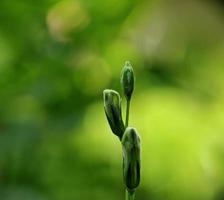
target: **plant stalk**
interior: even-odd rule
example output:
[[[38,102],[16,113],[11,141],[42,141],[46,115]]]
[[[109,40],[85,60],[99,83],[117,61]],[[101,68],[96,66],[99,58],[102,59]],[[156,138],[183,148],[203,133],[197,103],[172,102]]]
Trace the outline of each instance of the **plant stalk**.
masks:
[[[126,200],[134,200],[135,198],[135,192],[129,192],[127,189],[126,192]]]
[[[130,99],[127,99],[126,112],[126,117],[125,128],[129,127],[128,126],[129,121],[129,117],[130,103]]]

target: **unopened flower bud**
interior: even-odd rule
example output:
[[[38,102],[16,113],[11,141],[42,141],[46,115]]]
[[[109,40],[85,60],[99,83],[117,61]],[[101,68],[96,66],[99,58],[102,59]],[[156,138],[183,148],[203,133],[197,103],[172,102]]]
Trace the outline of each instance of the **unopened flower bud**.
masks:
[[[134,89],[134,72],[132,67],[129,61],[126,61],[123,69],[121,75],[121,83],[123,90],[125,96],[127,100],[130,100]]]
[[[122,138],[123,160],[123,174],[124,182],[126,186],[129,191],[134,191],[138,186],[140,182],[140,165],[141,159],[140,155],[141,147],[140,142],[140,138],[136,130],[137,129],[135,129],[131,127],[127,127],[124,134]]]
[[[124,124],[122,119],[121,108],[121,99],[119,93],[113,90],[112,90],[107,89],[103,91],[104,107],[105,113],[111,129],[114,134],[118,136],[121,141],[124,131]]]

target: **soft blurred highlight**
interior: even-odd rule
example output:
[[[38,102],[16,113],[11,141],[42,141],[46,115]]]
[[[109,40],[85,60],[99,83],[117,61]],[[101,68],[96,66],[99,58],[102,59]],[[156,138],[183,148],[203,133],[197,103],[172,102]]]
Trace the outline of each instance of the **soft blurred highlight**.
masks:
[[[224,2],[217,0],[158,0],[146,1],[126,0],[122,1],[82,0],[63,0],[25,1],[10,2],[6,0],[0,0],[0,27],[0,151],[0,200],[59,200],[90,199],[105,200],[124,199],[124,187],[122,177],[122,153],[119,141],[111,132],[103,110],[102,91],[107,88],[114,89],[121,93],[120,80],[120,72],[126,60],[131,60],[136,76],[136,85],[131,104],[130,125],[136,127],[142,138],[142,176],[141,183],[136,195],[136,199],[147,200],[224,200],[224,194],[224,66]],[[124,98],[122,94],[123,117],[125,112]]]

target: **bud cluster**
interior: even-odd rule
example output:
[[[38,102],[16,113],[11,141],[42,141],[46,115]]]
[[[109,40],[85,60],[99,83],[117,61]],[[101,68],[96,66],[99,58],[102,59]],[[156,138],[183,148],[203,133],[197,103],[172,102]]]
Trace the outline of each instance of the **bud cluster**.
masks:
[[[123,69],[121,75],[121,84],[125,98],[127,103],[126,110],[126,121],[125,126],[122,117],[121,98],[118,92],[114,90],[108,89],[104,90],[103,92],[104,108],[107,119],[111,129],[114,134],[120,139],[122,147],[123,155],[123,177],[126,188],[128,194],[133,194],[138,186],[140,182],[140,173],[141,159],[140,155],[141,151],[140,137],[135,128],[129,127],[128,125],[129,111],[132,94],[134,90],[134,83],[135,81],[134,72],[130,62],[126,61]]]

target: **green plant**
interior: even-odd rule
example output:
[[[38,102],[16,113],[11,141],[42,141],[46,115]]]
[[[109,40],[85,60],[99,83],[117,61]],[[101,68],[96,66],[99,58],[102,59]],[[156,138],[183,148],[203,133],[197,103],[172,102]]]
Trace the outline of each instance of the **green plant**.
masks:
[[[114,90],[109,89],[103,90],[104,108],[105,112],[108,122],[113,133],[118,137],[120,141],[122,146],[123,156],[123,177],[126,189],[126,200],[135,200],[135,192],[140,182],[140,168],[141,162],[140,153],[141,147],[140,142],[140,138],[135,128],[129,126],[129,115],[130,105],[132,94],[134,90],[134,83],[135,81],[134,72],[130,62],[126,61],[123,69],[121,75],[121,84],[126,101],[126,119],[124,124],[122,117],[121,102],[121,98],[118,92]]]

